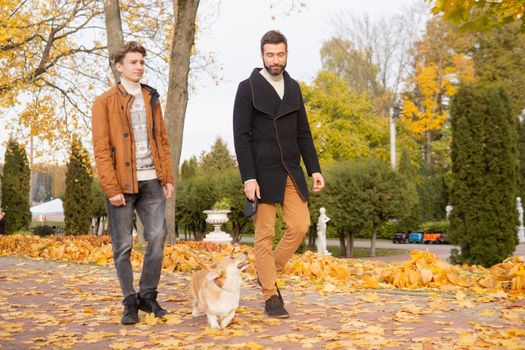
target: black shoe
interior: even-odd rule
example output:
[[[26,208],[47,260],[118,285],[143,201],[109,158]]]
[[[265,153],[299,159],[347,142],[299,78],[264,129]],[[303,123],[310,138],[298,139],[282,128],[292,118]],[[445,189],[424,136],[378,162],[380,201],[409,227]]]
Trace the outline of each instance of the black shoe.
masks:
[[[125,325],[138,323],[139,320],[138,313],[139,306],[138,305],[136,294],[134,294],[127,297],[123,300],[124,308],[123,316],[121,320],[121,324]]]
[[[138,295],[138,308],[143,311],[149,313],[154,313],[155,317],[164,317],[168,312],[160,306],[156,299],[157,297],[157,292],[151,292],[144,296]]]
[[[289,317],[289,313],[285,310],[284,306],[278,295],[274,295],[265,301],[265,312],[268,316],[276,318],[287,318]]]
[[[277,283],[275,283],[276,291],[277,289],[278,296],[282,304],[284,304],[284,301],[282,297],[281,293],[277,285]],[[260,282],[259,277],[257,277],[257,281],[258,285],[262,288],[262,286]]]

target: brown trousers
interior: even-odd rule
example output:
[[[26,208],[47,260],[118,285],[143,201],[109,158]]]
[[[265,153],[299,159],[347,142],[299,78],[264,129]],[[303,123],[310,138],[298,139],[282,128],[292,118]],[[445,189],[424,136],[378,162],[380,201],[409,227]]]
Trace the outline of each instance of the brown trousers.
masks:
[[[255,255],[255,263],[257,274],[261,283],[263,296],[265,300],[269,299],[272,295],[277,295],[277,290],[275,286],[277,274],[281,272],[286,264],[301,244],[310,225],[310,217],[307,202],[302,199],[297,191],[293,182],[289,176],[287,179],[284,198],[284,202],[282,206],[283,220],[286,225],[286,230],[282,238],[276,248],[272,251],[272,242],[275,236],[276,208],[276,204],[259,203],[254,219],[255,233],[254,251]]]

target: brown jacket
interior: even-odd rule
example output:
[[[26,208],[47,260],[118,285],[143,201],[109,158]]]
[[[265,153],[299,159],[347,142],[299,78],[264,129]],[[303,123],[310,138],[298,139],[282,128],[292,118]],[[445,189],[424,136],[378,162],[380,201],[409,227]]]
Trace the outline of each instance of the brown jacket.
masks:
[[[130,107],[134,97],[128,93],[120,83],[96,98],[92,110],[92,133],[95,159],[101,186],[109,198],[121,193],[130,194],[138,193],[138,184],[136,172],[135,150],[130,115]],[[174,182],[167,132],[163,119],[160,103],[158,99],[159,95],[156,90],[146,85],[142,85],[142,89],[146,110],[149,140],[153,161],[156,169],[157,177],[163,185]]]

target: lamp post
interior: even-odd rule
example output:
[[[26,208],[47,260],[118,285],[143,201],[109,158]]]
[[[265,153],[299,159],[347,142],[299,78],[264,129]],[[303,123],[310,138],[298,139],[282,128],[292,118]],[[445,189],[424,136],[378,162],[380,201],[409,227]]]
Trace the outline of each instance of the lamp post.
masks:
[[[391,165],[393,170],[396,170],[396,120],[400,115],[403,109],[402,105],[398,102],[396,102],[390,112],[389,122],[390,130],[390,145]]]

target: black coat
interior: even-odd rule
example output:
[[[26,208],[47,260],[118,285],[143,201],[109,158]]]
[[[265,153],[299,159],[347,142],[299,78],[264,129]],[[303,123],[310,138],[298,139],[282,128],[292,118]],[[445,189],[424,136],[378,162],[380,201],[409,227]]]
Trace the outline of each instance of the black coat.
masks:
[[[300,164],[302,158],[309,176],[313,173],[321,171],[310,129],[299,84],[284,71],[284,95],[282,101],[273,86],[260,74],[260,68],[255,68],[248,80],[242,81],[239,85],[234,105],[233,122],[235,150],[242,180],[256,179],[261,189],[261,202],[270,203],[283,203],[286,179],[289,174],[304,201],[308,199],[308,191],[303,170]]]

